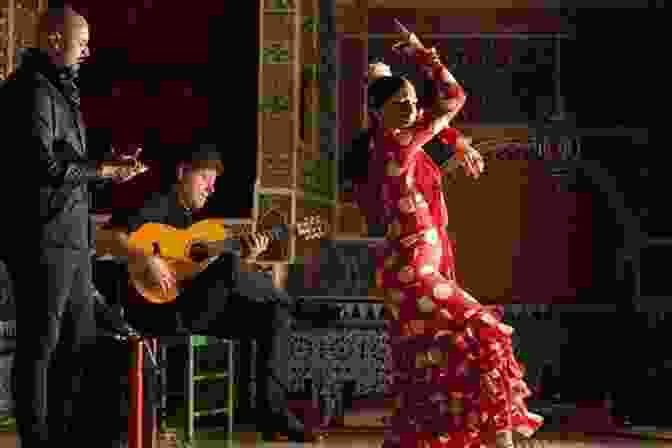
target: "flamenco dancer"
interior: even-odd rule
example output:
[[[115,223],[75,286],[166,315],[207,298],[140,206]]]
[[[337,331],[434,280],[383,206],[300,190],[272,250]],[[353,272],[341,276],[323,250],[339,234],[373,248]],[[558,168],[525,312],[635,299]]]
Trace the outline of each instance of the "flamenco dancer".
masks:
[[[513,447],[513,431],[529,438],[542,424],[543,418],[527,411],[524,400],[531,394],[523,380],[523,369],[514,358],[511,341],[512,328],[502,323],[498,309],[481,305],[456,282],[453,252],[446,232],[447,212],[442,191],[440,170],[423,149],[423,145],[436,137],[454,148],[454,153],[469,175],[478,177],[484,169],[483,159],[467,138],[448,125],[465,103],[465,92],[442,63],[435,49],[424,48],[418,37],[397,23],[402,40],[393,49],[413,58],[420,70],[432,84],[431,109],[419,110],[415,87],[405,77],[392,75],[388,66],[380,63],[369,66],[370,126],[367,133],[368,169],[365,178],[355,180],[357,200],[370,226],[383,225],[387,232],[385,249],[377,264],[375,284],[385,292],[385,309],[389,324],[393,369],[391,391],[396,400],[396,408],[383,448],[450,448]]]

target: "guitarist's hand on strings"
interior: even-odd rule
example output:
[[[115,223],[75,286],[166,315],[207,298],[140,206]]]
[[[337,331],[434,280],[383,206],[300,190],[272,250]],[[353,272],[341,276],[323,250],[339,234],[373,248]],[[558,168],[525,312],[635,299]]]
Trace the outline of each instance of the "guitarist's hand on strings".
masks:
[[[241,259],[244,261],[249,263],[254,262],[257,257],[262,253],[267,250],[270,241],[269,237],[257,234],[253,234],[242,238],[242,248]]]
[[[161,287],[165,293],[176,285],[176,280],[174,274],[159,256],[150,256],[146,257],[143,257],[141,264],[147,282],[154,286],[161,286]]]

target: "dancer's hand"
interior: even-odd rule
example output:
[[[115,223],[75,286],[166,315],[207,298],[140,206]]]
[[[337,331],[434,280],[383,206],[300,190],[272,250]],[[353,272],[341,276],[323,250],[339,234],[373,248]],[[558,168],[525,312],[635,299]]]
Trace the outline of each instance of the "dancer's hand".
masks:
[[[394,19],[396,28],[400,36],[399,42],[395,43],[392,48],[394,52],[414,51],[417,49],[424,49],[425,47],[416,35],[408,30],[405,26],[401,24],[398,20]]]
[[[479,151],[474,148],[471,144],[471,139],[466,138],[463,143],[465,148],[464,151],[464,157],[463,164],[466,174],[477,179],[483,172],[485,167],[485,163],[483,158]]]

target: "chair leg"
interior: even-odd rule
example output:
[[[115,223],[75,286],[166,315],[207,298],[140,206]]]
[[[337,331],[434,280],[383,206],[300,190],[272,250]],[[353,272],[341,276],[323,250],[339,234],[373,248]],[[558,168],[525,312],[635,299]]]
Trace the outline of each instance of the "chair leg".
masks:
[[[144,427],[144,441],[143,448],[156,448],[158,440],[158,430],[157,426],[158,416],[156,403],[152,401],[149,407],[145,409],[143,413]],[[158,352],[158,346],[156,337],[151,339],[146,340],[142,347],[149,351],[150,356],[154,354],[152,361],[157,362],[155,357]],[[156,370],[152,369],[152,374],[156,374]],[[143,359],[145,354],[143,350]],[[156,365],[151,367],[157,367]]]
[[[195,406],[194,375],[194,366],[195,362],[194,357],[194,352],[192,336],[188,336],[187,345],[187,364],[185,372],[185,383],[186,403],[185,422],[184,426],[185,436],[185,443],[192,444],[194,439],[194,418]]]
[[[129,448],[143,448],[143,393],[144,395],[143,385],[144,355],[142,347],[142,338],[132,337],[128,341],[131,360],[131,364],[129,368],[129,403],[130,407],[129,411],[128,430]]]
[[[228,433],[227,437],[230,442],[233,438],[233,424],[235,408],[234,407],[234,380],[235,376],[234,365],[234,341],[230,338],[227,343],[228,345],[228,377],[228,410],[229,408],[228,417]]]

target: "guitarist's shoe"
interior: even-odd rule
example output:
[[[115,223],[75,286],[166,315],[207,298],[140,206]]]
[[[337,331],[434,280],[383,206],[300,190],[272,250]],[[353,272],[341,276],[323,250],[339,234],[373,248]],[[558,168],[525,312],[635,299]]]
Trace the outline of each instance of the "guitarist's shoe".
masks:
[[[265,429],[262,433],[263,440],[271,442],[285,442],[316,443],[322,441],[326,436],[323,432],[311,431],[307,430],[294,414],[289,411],[279,412],[270,412],[266,417],[262,419]]]

